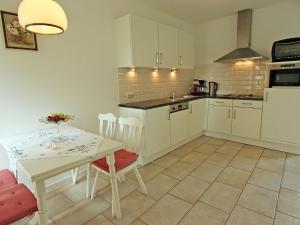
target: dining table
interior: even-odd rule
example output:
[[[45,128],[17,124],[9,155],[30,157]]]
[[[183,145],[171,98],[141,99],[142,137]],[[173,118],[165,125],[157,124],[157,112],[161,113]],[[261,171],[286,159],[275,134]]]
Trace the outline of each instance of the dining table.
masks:
[[[119,199],[117,179],[115,168],[115,160],[114,153],[118,150],[122,148],[123,144],[117,141],[105,138],[101,138],[101,144],[95,147],[93,154],[80,154],[55,157],[32,159],[26,159],[16,160],[17,167],[12,169],[22,170],[22,171],[31,181],[34,185],[35,189],[35,195],[37,199],[38,213],[39,224],[44,225],[48,224],[46,193],[46,187],[45,182],[49,179],[65,172],[74,170],[80,166],[87,165],[87,183],[86,187],[87,199],[90,195],[90,183],[91,163],[96,160],[101,158],[106,157],[110,173],[110,181],[113,195],[112,200],[112,216],[119,218],[121,217],[121,211]],[[26,137],[27,145],[30,144],[30,139],[28,142],[28,137],[32,137],[33,135],[27,134],[9,138],[0,140],[0,141],[10,158],[12,150],[12,143],[18,143],[23,142]],[[68,127],[65,132],[65,136],[70,131],[75,130],[88,133],[80,129],[72,127]],[[55,151],[55,149],[51,149],[48,151]],[[68,144],[72,146],[72,143]],[[14,160],[11,157],[10,160]]]

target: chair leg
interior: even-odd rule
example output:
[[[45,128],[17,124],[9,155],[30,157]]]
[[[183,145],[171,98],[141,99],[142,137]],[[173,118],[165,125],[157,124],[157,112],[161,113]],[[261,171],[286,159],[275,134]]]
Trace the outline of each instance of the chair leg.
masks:
[[[77,182],[78,175],[79,169],[79,167],[75,168],[77,169],[72,170],[72,180],[74,186]]]
[[[91,192],[91,199],[94,199],[95,194],[96,190],[97,183],[99,176],[99,172],[97,169],[96,174],[93,185]]]
[[[89,164],[91,163],[87,164],[87,179],[86,183],[87,181],[86,186],[86,198],[89,199],[90,197],[90,188],[91,176],[90,172],[91,174],[91,164]]]
[[[133,169],[139,184],[141,192],[145,194],[147,194],[147,190],[145,185],[139,172],[137,168],[138,167],[134,167],[134,169]]]

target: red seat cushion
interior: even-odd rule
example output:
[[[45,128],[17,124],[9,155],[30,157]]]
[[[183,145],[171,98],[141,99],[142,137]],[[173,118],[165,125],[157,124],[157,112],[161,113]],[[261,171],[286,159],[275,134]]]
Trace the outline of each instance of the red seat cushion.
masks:
[[[37,203],[36,199],[29,189],[28,189],[22,184],[18,184],[0,193],[0,225],[6,225],[19,220],[27,216],[31,215],[38,210],[37,207]]]
[[[138,158],[138,154],[130,152],[124,149],[122,149],[115,152],[115,169],[117,172],[125,168],[135,162]],[[106,157],[95,161],[92,164],[98,168],[103,170],[107,172],[109,172],[109,167],[106,160]]]
[[[17,184],[17,182],[14,175],[8,170],[0,170],[0,192],[6,190],[8,188]]]

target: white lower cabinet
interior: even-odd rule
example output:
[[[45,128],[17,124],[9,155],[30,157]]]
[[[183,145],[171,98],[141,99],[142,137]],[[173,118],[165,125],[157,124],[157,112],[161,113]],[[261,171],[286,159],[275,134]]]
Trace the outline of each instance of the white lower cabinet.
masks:
[[[231,124],[232,112],[232,108],[231,106],[215,105],[209,105],[208,118],[208,130],[212,132],[214,132],[226,134],[231,134]]]
[[[300,121],[299,117],[300,113],[300,89],[296,88],[272,88],[270,89],[266,89],[265,91],[263,115],[262,132],[262,139],[278,143],[300,145]]]
[[[206,119],[207,109],[207,100],[205,99],[201,99],[199,100],[191,101],[189,104],[189,136],[194,136],[200,133],[207,128],[206,127],[205,125],[206,123],[205,117]]]
[[[208,115],[208,130],[213,132],[236,136],[245,138],[258,139],[260,138],[261,123],[262,111],[262,102],[258,101],[240,100],[235,100],[231,102],[227,100],[218,99],[214,99],[210,101]]]
[[[184,110],[182,111],[181,111],[173,113],[170,114],[171,128],[171,144],[174,145],[179,143],[187,139],[188,139],[189,135],[189,112],[188,110]]]
[[[233,111],[232,130],[232,135],[247,138],[256,139],[260,139],[261,121],[262,109],[248,108],[233,107]]]
[[[147,110],[145,112],[145,147],[147,151],[145,151],[144,156],[150,156],[170,147],[171,143],[171,135],[170,128],[171,130],[171,125],[169,117],[169,106],[164,106],[166,107],[161,107],[153,109]]]

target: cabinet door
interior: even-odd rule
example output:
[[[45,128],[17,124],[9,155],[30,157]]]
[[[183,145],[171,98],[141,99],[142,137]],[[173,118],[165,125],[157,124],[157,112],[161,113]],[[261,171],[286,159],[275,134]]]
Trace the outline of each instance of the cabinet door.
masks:
[[[209,131],[221,133],[226,134],[231,134],[232,111],[232,107],[225,106],[209,105],[208,120],[208,129]]]
[[[157,67],[158,61],[158,25],[156,22],[143,18],[135,16],[132,16],[131,25],[132,43],[133,66],[140,67],[151,67],[149,68]]]
[[[191,101],[189,107],[189,136],[193,136],[198,134],[202,132],[205,128],[205,124],[206,108],[206,101],[205,99],[201,99],[199,100]]]
[[[265,92],[263,112],[262,127],[262,139],[279,142],[280,143],[295,144],[300,145],[300,121],[299,117],[300,113],[300,106],[299,102],[300,96],[300,89],[286,88],[273,88],[271,89],[266,89]]]
[[[159,59],[161,68],[177,68],[178,66],[178,30],[174,28],[165,25],[159,24],[159,45],[160,59]]]
[[[145,112],[145,145],[147,150],[144,155],[145,157],[150,156],[163,150],[167,148],[171,145],[170,134],[170,129],[169,110],[169,106],[165,106],[167,107],[163,107],[147,110]]]
[[[246,108],[234,107],[233,110],[232,131],[232,135],[233,135],[246,138],[258,139],[260,138],[261,122],[262,113],[262,109]]]
[[[188,122],[189,111],[188,110],[185,110],[174,113],[173,112],[170,116],[171,120],[171,144],[173,145],[178,143],[188,138],[189,135]]]
[[[194,37],[190,34],[186,32],[182,31],[179,31],[178,45],[179,45],[178,49],[179,53],[178,52],[179,60],[179,67],[185,69],[193,69],[194,67]]]

